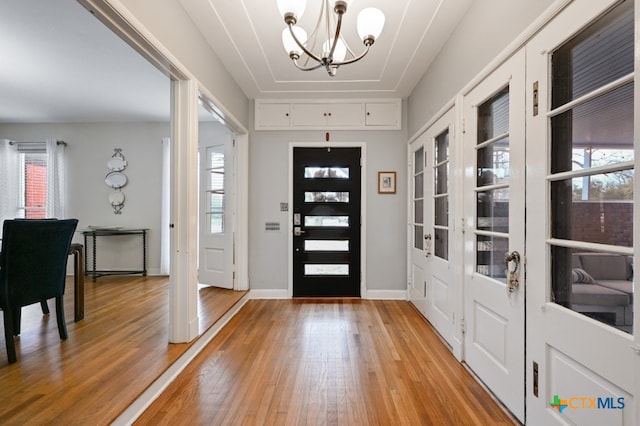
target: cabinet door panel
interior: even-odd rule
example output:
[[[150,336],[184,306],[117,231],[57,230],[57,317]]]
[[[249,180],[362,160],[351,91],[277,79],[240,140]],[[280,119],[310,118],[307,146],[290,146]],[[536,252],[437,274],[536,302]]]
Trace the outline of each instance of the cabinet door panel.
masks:
[[[256,128],[287,127],[289,127],[291,123],[290,116],[290,103],[259,103],[256,108]]]
[[[314,126],[325,126],[327,123],[327,105],[323,103],[301,103],[299,104],[292,104],[293,122],[293,126],[305,126],[309,127]]]
[[[366,103],[366,126],[385,126],[400,127],[399,116],[400,118],[400,103]]]
[[[362,126],[364,123],[364,109],[362,103],[338,103],[327,105],[328,117],[328,124],[331,126],[341,127],[342,126]]]

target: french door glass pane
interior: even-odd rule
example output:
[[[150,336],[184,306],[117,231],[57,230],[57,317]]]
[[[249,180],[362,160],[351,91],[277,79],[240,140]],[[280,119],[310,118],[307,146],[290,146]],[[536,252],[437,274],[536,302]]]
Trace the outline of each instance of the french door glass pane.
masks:
[[[417,226],[414,226],[414,246],[416,249],[423,250],[424,246],[424,242],[423,237],[424,233],[423,226],[419,225],[415,225]]]
[[[552,162],[551,169],[552,173],[556,173],[630,161],[634,159],[633,143],[634,137],[633,117],[634,113],[633,100],[633,81],[616,89],[588,101],[551,119],[552,132]]]
[[[422,198],[424,193],[423,177],[424,175],[425,174],[421,173],[415,176],[414,177],[414,198]]]
[[[438,164],[448,160],[449,156],[449,131],[448,129],[436,137],[435,142],[435,163]]]
[[[506,188],[487,191],[482,191],[477,193],[477,229],[481,230],[508,233],[509,231],[509,189]]]
[[[478,109],[478,144],[488,140],[492,139],[509,131],[509,89],[508,86],[481,105]]]
[[[583,31],[554,52],[552,56],[553,65],[552,70],[552,108],[556,108],[620,78],[634,71],[634,34],[633,1],[627,1]]]
[[[551,196],[553,200],[557,200],[552,211],[552,237],[556,238],[629,247],[633,247],[633,185],[634,169],[617,172],[581,177],[551,182]]]
[[[207,216],[209,216],[209,232],[213,234],[218,233],[222,233],[224,229],[224,213],[211,213]]]
[[[220,234],[224,232],[225,191],[225,159],[224,146],[220,145],[206,148],[206,154],[207,158],[206,163],[206,169],[209,174],[207,191],[208,197],[208,215],[209,233],[214,234]]]
[[[506,137],[489,144],[477,150],[477,157],[478,161],[477,168],[477,186],[484,186],[505,183],[509,181],[510,166],[509,143],[509,138]]]
[[[443,229],[435,228],[435,250],[434,252],[436,256],[446,260],[448,259],[448,229]]]
[[[506,283],[505,266],[505,253],[508,253],[509,243],[507,237],[477,235],[476,240],[476,272]]]
[[[435,168],[435,188],[436,194],[444,194],[448,192],[449,163],[450,162],[448,162],[441,164]]]
[[[552,281],[552,301],[589,317],[617,328],[628,333],[632,333],[633,315],[633,296],[634,292],[633,279],[633,256],[622,255],[613,253],[598,252],[555,246],[551,246]]]
[[[424,201],[422,200],[416,200],[414,203],[414,223],[418,224],[422,224],[423,222]]]
[[[435,203],[435,208],[434,221],[435,225],[444,226],[448,226],[448,216],[449,210],[448,201],[448,197],[439,197],[434,199]]]
[[[414,174],[420,174],[424,169],[424,164],[423,160],[424,152],[424,148],[422,147],[420,148],[414,152]]]

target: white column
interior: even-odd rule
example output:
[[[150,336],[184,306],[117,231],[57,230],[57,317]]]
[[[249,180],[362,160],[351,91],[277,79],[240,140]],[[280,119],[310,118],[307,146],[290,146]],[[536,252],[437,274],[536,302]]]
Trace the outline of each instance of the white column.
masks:
[[[197,307],[197,195],[198,102],[197,83],[192,80],[180,80],[171,82],[171,140],[171,203],[170,210],[171,256],[170,254],[171,268],[169,298],[169,341],[173,343],[188,342],[197,337],[199,322]]]

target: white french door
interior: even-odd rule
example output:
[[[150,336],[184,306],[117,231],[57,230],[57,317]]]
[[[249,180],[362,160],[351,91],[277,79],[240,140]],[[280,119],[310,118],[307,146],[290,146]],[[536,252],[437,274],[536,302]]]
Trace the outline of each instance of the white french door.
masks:
[[[426,168],[425,145],[426,136],[423,135],[409,146],[409,169],[412,176],[410,213],[411,217],[408,235],[409,243],[409,293],[410,302],[427,318],[427,277],[429,265],[427,261],[427,246],[425,226],[425,172]]]
[[[464,283],[465,295],[465,361],[476,374],[520,421],[524,421],[525,297],[525,275],[523,269],[525,242],[525,200],[524,51],[514,55],[463,97],[464,131],[464,215],[466,227],[464,235],[465,259]],[[507,255],[512,255],[513,260],[507,262]],[[506,273],[507,268],[514,273]]]
[[[198,280],[199,284],[210,285],[228,289],[232,289],[234,285],[233,275],[234,259],[233,247],[234,241],[234,216],[233,207],[234,185],[233,172],[234,168],[233,151],[233,138],[225,128],[221,133],[220,126],[216,123],[206,122],[201,124],[199,151],[200,193],[199,206],[200,210]],[[214,129],[207,128],[207,124]]]
[[[639,186],[633,172],[638,164],[638,82],[633,73],[637,66],[637,25],[639,13],[634,11],[634,2],[575,0],[539,33],[527,47],[527,104],[532,106],[527,115],[527,159],[530,166],[527,171],[527,229],[528,277],[527,298],[527,420],[528,424],[636,425],[640,420],[637,398],[640,385],[640,348],[637,330],[640,323],[632,313],[640,300],[633,288],[632,269],[637,252],[638,210],[634,202]]]

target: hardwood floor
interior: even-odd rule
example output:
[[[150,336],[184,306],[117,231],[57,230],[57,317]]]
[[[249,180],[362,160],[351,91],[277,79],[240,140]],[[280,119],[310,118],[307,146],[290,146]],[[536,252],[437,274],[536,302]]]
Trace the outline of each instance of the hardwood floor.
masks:
[[[516,424],[454,358],[429,325],[407,301],[371,301],[355,299],[319,300],[250,300],[135,423],[141,425],[175,424],[194,425],[301,425],[305,424],[350,425],[477,425]]]
[[[15,343],[19,362],[8,365],[3,332],[0,336],[0,424],[107,425],[127,407],[188,348],[191,344],[168,344],[168,277],[112,277],[100,277],[96,283],[86,280],[85,297],[85,320],[73,323],[73,283],[68,277],[65,310],[69,339],[63,342],[59,341],[53,305],[50,301],[51,315],[43,316],[38,304],[23,308],[22,333]],[[199,289],[200,330],[203,331],[219,318],[246,293],[210,288]]]

